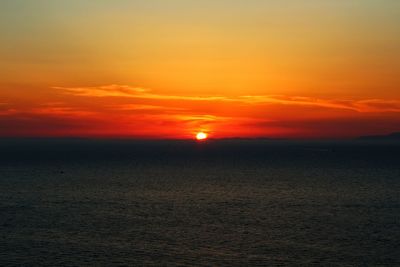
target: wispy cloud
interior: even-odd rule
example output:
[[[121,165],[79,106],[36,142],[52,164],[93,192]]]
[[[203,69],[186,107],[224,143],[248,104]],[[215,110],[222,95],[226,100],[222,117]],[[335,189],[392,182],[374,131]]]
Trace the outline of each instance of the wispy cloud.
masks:
[[[51,102],[47,103],[44,103],[40,105],[32,107],[21,107],[20,105],[10,104],[5,105],[6,108],[1,108],[0,104],[0,115],[4,116],[15,115],[19,115],[24,116],[28,115],[31,116],[31,115],[61,117],[69,117],[86,116],[90,116],[96,114],[96,112],[90,110],[86,110],[82,108],[72,107],[67,105],[60,102]]]
[[[275,96],[264,96],[261,95],[257,96],[245,96],[239,97],[246,102],[250,103],[259,104],[277,104],[286,105],[309,106],[337,109],[344,109],[351,110],[359,112],[400,112],[400,100],[369,99],[354,100],[344,99],[330,99],[307,97],[296,96],[292,97],[279,95]]]
[[[200,101],[230,100],[228,98],[221,96],[188,96],[168,95],[152,93],[151,90],[138,87],[132,87],[125,85],[105,85],[107,86],[89,87],[54,87],[52,88],[62,90],[67,93],[80,96],[105,97],[122,97],[139,98],[146,99],[169,100],[177,100]]]
[[[72,117],[81,116],[86,116],[95,114],[95,112],[91,111],[83,110],[75,108],[67,107],[41,107],[37,108],[33,108],[28,112],[32,114],[44,115],[63,116],[74,116]]]
[[[4,110],[4,109],[8,108],[9,104],[9,103],[4,102],[0,102],[0,110]]]
[[[398,100],[392,100],[372,99],[368,99],[364,100],[361,100],[354,103],[355,107],[360,110],[364,110],[366,112],[400,112],[400,101]]]
[[[118,105],[113,105],[107,106],[111,109],[123,111],[184,111],[188,109],[176,107],[167,107],[160,105],[137,104],[120,104]]]
[[[14,114],[18,112],[18,110],[15,110],[17,109],[11,107],[9,103],[2,102],[1,104],[0,102],[0,116],[6,116]]]
[[[75,87],[71,88],[65,87],[52,87],[55,89],[60,89],[75,95],[85,96],[100,97],[132,97],[136,95],[145,95],[150,90],[144,88],[127,86],[125,85],[103,85],[105,86],[91,87]]]
[[[137,87],[133,87],[125,85],[105,85],[107,86],[89,87],[54,87],[54,89],[61,90],[65,93],[78,96],[95,97],[115,97],[132,98],[150,100],[169,100],[192,101],[231,102],[246,105],[276,105],[316,107],[334,109],[341,109],[359,112],[400,112],[400,100],[370,99],[333,99],[298,96],[272,95],[253,95],[231,96],[217,96],[213,95],[207,96],[191,96],[160,94],[155,93],[148,89]],[[155,105],[134,105],[130,106],[125,106],[126,109],[161,109],[163,106]]]
[[[111,85],[110,86],[70,88],[54,87],[62,92],[82,99],[65,98],[61,95],[52,102],[28,105],[23,100],[10,103],[0,102],[0,136],[33,134],[42,135],[46,134],[59,136],[70,135],[89,136],[93,135],[157,137],[191,137],[197,130],[204,130],[219,136],[328,136],[355,136],[365,133],[378,133],[385,120],[384,129],[395,131],[398,127],[400,108],[400,101],[395,99],[335,99],[277,95],[205,96],[180,96],[155,93],[148,89],[125,86]]]
[[[19,113],[18,112],[18,110],[16,109],[6,109],[4,110],[0,110],[0,116],[7,116],[11,115]]]

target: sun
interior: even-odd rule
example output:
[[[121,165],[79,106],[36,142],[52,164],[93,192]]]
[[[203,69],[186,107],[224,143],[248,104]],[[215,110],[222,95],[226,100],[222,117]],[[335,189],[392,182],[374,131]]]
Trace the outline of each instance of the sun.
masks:
[[[203,132],[199,132],[196,134],[196,138],[198,141],[202,141],[207,139],[208,138],[208,134],[207,134]]]

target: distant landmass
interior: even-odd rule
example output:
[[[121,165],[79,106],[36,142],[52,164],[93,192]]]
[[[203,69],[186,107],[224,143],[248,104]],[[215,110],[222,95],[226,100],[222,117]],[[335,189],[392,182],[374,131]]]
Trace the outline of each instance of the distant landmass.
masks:
[[[361,140],[396,140],[400,141],[400,132],[397,132],[386,135],[376,135],[366,136],[362,136],[356,139]]]

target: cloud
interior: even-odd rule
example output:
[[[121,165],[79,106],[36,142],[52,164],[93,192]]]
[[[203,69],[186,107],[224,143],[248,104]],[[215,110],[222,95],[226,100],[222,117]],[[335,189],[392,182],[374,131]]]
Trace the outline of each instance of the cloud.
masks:
[[[91,87],[76,87],[72,88],[66,87],[52,87],[55,89],[62,90],[70,94],[81,96],[104,97],[118,97],[141,98],[145,99],[168,100],[177,100],[200,101],[206,101],[225,100],[229,100],[222,96],[187,96],[167,95],[151,93],[150,89],[146,89],[138,87],[132,87],[125,85],[105,85],[107,86]]]
[[[308,119],[294,120],[289,118],[285,120],[268,121],[252,123],[248,124],[248,127],[263,128],[265,132],[272,132],[268,129],[275,128],[280,129],[286,136],[299,137],[336,137],[334,138],[355,137],[364,135],[384,133],[399,132],[400,118],[380,116],[378,117],[369,115],[361,117],[335,118],[323,119]]]
[[[107,106],[110,108],[115,110],[126,111],[172,111],[170,112],[177,111],[183,111],[188,110],[184,108],[172,107],[167,107],[159,105],[138,104],[121,104],[119,105],[113,105]]]
[[[0,103],[0,116],[8,116],[14,114],[18,112],[18,110],[15,110],[17,109],[11,107],[9,103],[8,103],[2,102],[4,103]]]
[[[41,137],[52,136],[78,136],[95,135],[104,131],[104,122],[94,118],[79,117],[79,119],[72,117],[49,116],[46,114],[22,114],[20,113],[9,116],[0,116],[0,136],[25,137],[32,137],[37,136]]]
[[[87,116],[91,116],[96,114],[96,112],[82,108],[72,107],[66,105],[60,102],[51,102],[47,103],[44,103],[40,105],[31,107],[23,106],[15,104],[7,104],[6,108],[2,110],[2,106],[0,104],[0,116],[14,116],[27,117],[36,115],[37,116],[60,117],[68,117]]]
[[[264,96],[244,96],[240,97],[247,103],[262,104],[278,104],[285,105],[308,106],[321,107],[325,108],[338,109],[344,109],[351,110],[359,112],[400,112],[400,100],[369,99],[356,100],[336,99],[331,99],[317,98],[296,96],[292,97],[279,95],[277,96]]]
[[[58,91],[83,99],[65,99],[66,102],[31,103],[15,100],[15,103],[0,103],[0,136],[16,134],[31,134],[78,135],[123,135],[148,137],[153,136],[189,137],[200,129],[216,133],[222,136],[292,136],[355,135],[363,132],[370,133],[377,133],[385,119],[384,129],[397,130],[400,110],[400,100],[376,99],[335,99],[300,96],[270,95],[208,96],[181,96],[155,93],[149,89],[116,85],[95,87],[53,87]],[[53,98],[60,101],[63,97]]]
[[[38,114],[57,116],[74,116],[72,117],[79,116],[86,116],[96,114],[95,112],[91,111],[87,111],[75,108],[67,107],[43,107],[41,108],[32,108],[29,112],[29,113],[34,114]]]
[[[3,110],[0,110],[0,116],[7,116],[12,115],[18,113],[18,110],[14,109],[7,109]]]
[[[137,87],[132,87],[124,85],[104,85],[106,86],[90,87],[77,87],[73,88],[61,87],[52,87],[56,89],[64,90],[72,94],[81,96],[104,97],[132,97],[136,95],[145,95],[148,90],[143,88]]]
[[[372,99],[368,99],[366,100],[362,100],[355,102],[355,106],[360,110],[364,110],[366,112],[400,112],[400,101],[396,100],[392,100]]]
[[[54,89],[61,90],[68,94],[79,96],[94,97],[117,97],[132,98],[148,100],[169,100],[194,101],[230,102],[245,105],[276,105],[293,106],[316,107],[331,109],[337,109],[348,110],[358,112],[400,112],[400,100],[370,99],[333,99],[297,96],[273,95],[254,95],[232,96],[183,96],[153,93],[150,89],[146,89],[139,87],[133,87],[125,85],[105,85],[107,86],[89,87],[53,87]],[[149,110],[162,109],[162,105],[137,105],[125,106],[126,109],[147,109]]]
[[[9,107],[9,103],[4,102],[0,102],[0,111],[8,108]]]

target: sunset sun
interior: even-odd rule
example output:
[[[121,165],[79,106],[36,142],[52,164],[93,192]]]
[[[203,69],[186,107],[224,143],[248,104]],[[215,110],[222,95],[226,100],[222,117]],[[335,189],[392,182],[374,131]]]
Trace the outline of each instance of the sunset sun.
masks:
[[[208,138],[208,134],[207,134],[203,132],[199,132],[196,134],[196,138],[198,141],[202,141],[207,139]]]

